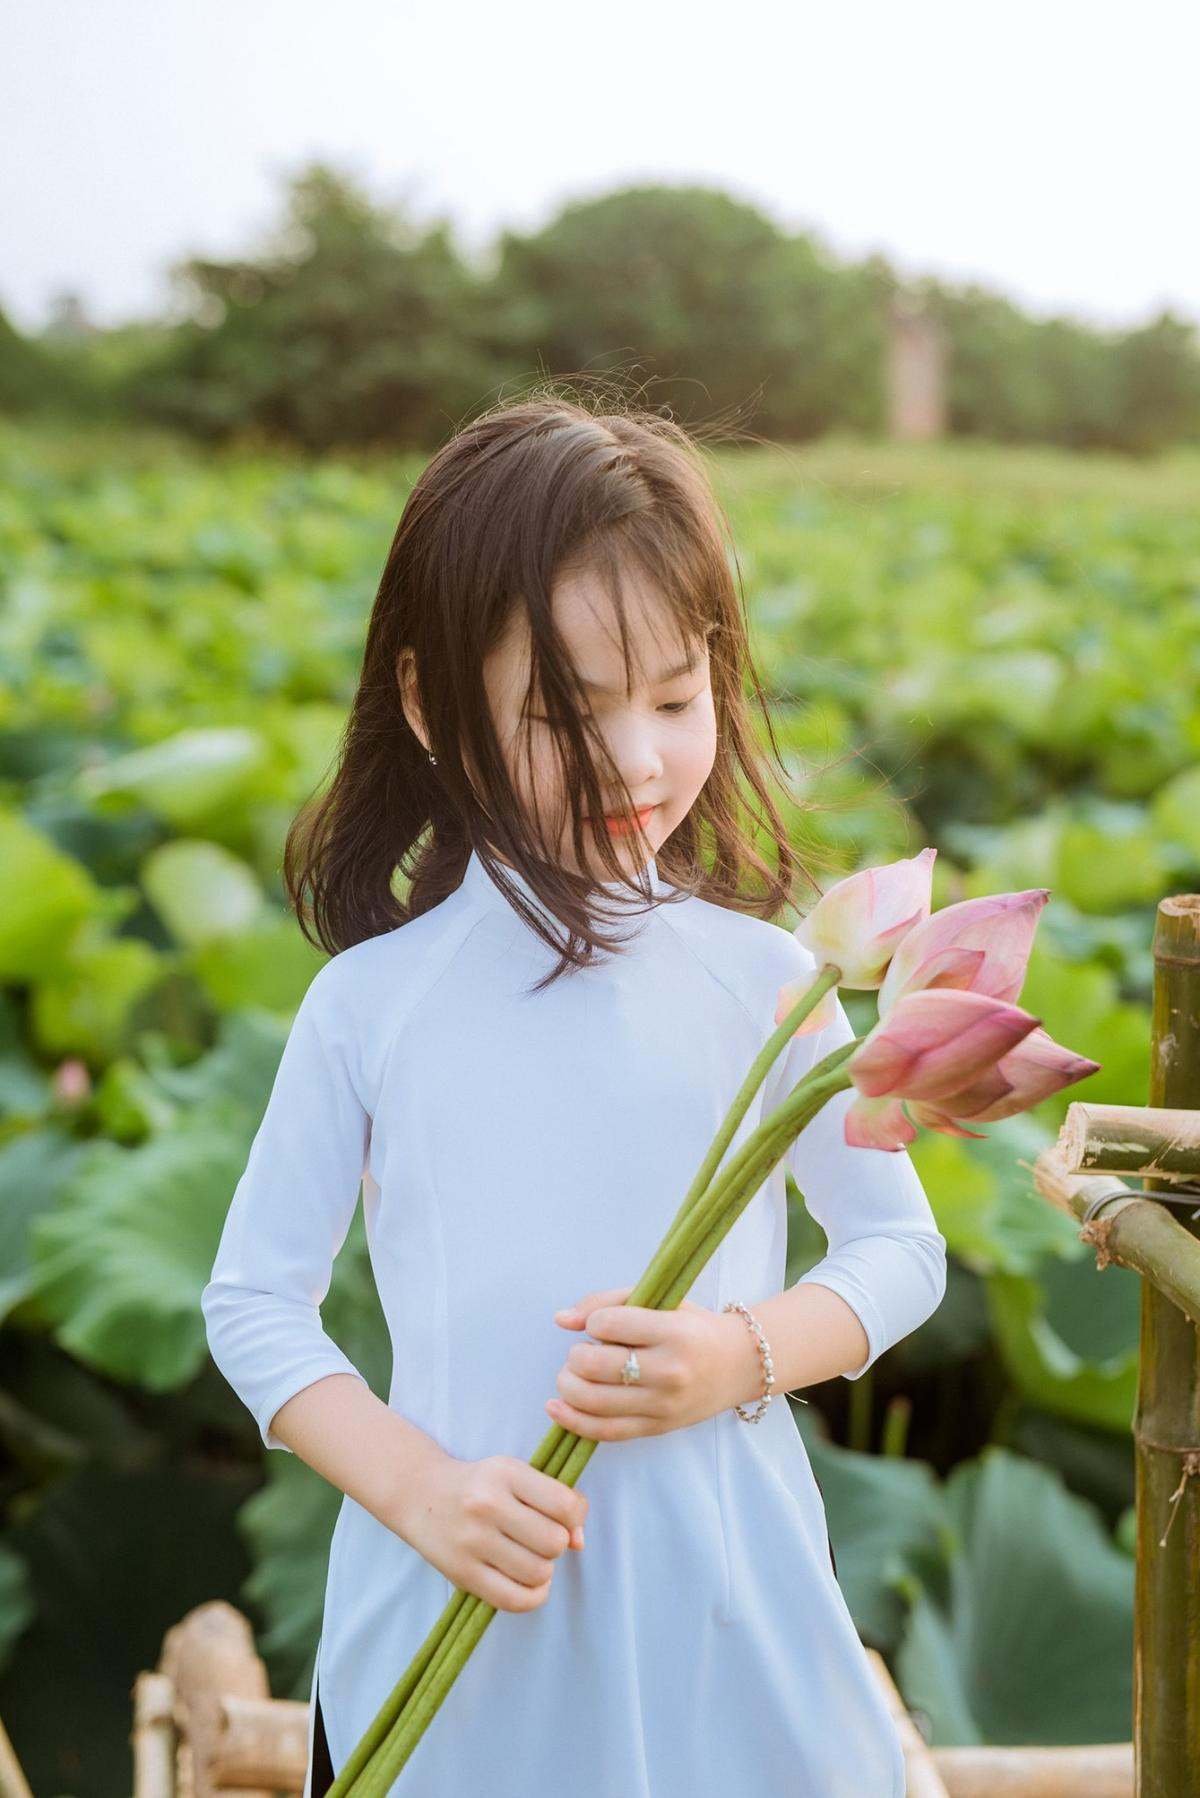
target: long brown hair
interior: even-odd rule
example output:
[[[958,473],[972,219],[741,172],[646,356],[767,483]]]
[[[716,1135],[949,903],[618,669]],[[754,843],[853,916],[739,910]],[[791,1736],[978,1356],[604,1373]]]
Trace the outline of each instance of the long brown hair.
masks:
[[[554,627],[550,595],[557,579],[584,568],[603,577],[618,617],[627,678],[631,658],[621,577],[630,572],[661,595],[682,649],[707,639],[717,727],[716,761],[692,809],[654,856],[659,875],[681,891],[657,899],[666,904],[694,895],[769,920],[791,902],[797,874],[820,890],[795,853],[766,781],[765,755],[751,730],[748,684],[776,767],[783,772],[760,677],[753,665],[731,536],[692,436],[672,418],[627,401],[598,407],[554,390],[495,405],[458,431],[428,462],[409,494],[391,544],[369,621],[361,673],[330,788],[295,819],[285,844],[284,879],[305,935],[332,953],[418,917],[460,885],[472,848],[510,902],[560,958],[543,985],[625,941],[599,932],[591,880],[555,864],[550,844],[560,839],[524,810],[510,780],[484,688],[483,663],[521,606],[530,631],[530,683],[552,723],[580,868],[596,849],[611,879],[650,899],[640,873],[631,882],[605,832],[587,844],[587,817],[599,815],[625,787],[589,717],[573,666]],[[402,705],[398,671],[403,649],[413,650],[421,718],[437,765],[410,724]],[[510,880],[491,850],[504,856],[566,930],[565,942]],[[393,888],[397,869],[409,884],[403,901]],[[769,843],[775,866],[759,851]]]

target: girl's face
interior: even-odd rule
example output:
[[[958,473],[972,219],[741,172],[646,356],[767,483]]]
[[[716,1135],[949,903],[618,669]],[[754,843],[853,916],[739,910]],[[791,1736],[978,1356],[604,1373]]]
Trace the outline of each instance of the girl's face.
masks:
[[[553,619],[580,680],[587,683],[587,708],[636,807],[647,849],[634,832],[610,834],[603,819],[587,819],[586,834],[606,832],[627,874],[643,867],[687,815],[712,770],[716,754],[716,720],[707,646],[695,643],[690,667],[676,667],[681,660],[658,598],[636,591],[627,607],[635,688],[627,694],[616,613],[600,581],[581,572],[557,581],[552,596]],[[569,804],[561,790],[562,775],[553,746],[553,725],[548,723],[536,689],[528,698],[529,766],[520,733],[530,670],[529,627],[518,608],[505,638],[485,659],[483,675],[497,734],[515,791],[548,832],[560,821],[557,861],[565,869],[604,881],[613,878],[598,860],[581,870],[573,853]],[[605,810],[617,811],[625,798],[618,790],[605,794]]]

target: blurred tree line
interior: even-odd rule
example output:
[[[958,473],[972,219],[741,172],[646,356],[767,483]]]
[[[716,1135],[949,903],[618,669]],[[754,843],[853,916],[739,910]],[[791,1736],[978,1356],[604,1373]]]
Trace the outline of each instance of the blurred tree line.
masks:
[[[318,161],[289,180],[280,223],[257,254],[229,263],[191,257],[172,270],[176,316],[102,331],[65,323],[25,338],[0,313],[0,411],[164,425],[212,442],[262,436],[314,451],[361,446],[431,448],[502,391],[510,396],[541,377],[637,372],[680,420],[736,417],[772,440],[801,441],[836,429],[878,435],[886,428],[885,358],[888,303],[899,292],[920,298],[944,327],[949,357],[949,429],[953,435],[1151,454],[1174,443],[1200,441],[1200,353],[1195,326],[1165,310],[1143,328],[1107,333],[1060,316],[1039,321],[985,288],[901,280],[884,257],[839,263],[810,236],[784,233],[758,209],[708,187],[641,186],[570,204],[538,232],[502,232],[480,267],[464,259],[445,220],[419,227],[400,210],[375,204],[354,180]]]

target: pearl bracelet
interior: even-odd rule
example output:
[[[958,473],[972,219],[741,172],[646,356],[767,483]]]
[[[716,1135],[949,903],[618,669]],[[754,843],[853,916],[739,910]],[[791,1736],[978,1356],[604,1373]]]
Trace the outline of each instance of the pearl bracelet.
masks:
[[[764,1371],[764,1392],[758,1400],[759,1409],[750,1413],[738,1402],[733,1407],[741,1421],[757,1422],[764,1414],[774,1394],[770,1390],[774,1383],[773,1363],[768,1342],[756,1318],[740,1300],[731,1300],[724,1305],[723,1312],[739,1311],[755,1335]],[[798,1402],[809,1403],[804,1398]]]

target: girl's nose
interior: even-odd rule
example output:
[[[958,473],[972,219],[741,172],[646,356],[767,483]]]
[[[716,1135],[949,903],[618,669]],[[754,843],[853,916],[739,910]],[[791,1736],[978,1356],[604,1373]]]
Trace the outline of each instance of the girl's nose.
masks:
[[[663,771],[663,760],[651,727],[631,726],[616,735],[616,741],[610,741],[610,752],[629,791],[634,794],[653,788]]]

